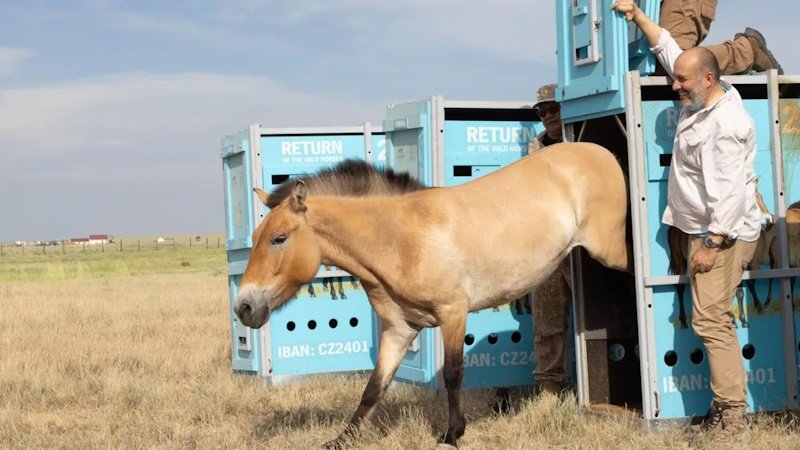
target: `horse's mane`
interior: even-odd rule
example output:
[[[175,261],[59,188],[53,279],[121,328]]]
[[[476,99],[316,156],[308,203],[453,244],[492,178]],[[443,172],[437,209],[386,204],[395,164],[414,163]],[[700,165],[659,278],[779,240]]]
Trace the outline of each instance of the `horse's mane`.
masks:
[[[308,174],[297,178],[286,180],[273,190],[268,197],[267,207],[274,208],[290,195],[298,179],[305,183],[309,195],[322,195],[352,197],[387,195],[398,195],[428,188],[405,172],[396,172],[392,169],[377,169],[365,161],[353,159],[347,159],[330,168],[323,169],[314,174]]]

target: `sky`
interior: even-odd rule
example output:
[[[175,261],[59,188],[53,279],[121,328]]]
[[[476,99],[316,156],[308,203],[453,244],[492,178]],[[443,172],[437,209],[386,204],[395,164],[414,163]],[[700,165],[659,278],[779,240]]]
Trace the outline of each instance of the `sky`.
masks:
[[[1,0],[0,5],[0,242],[61,239],[98,234],[126,236],[225,232],[220,138],[255,123],[268,127],[347,126],[381,122],[387,104],[412,101],[442,94],[446,100],[532,100],[539,85],[557,80],[555,2],[548,0],[408,0],[401,2],[357,0],[136,0]],[[706,43],[718,43],[749,26],[761,30],[787,74],[800,74],[800,63],[793,33],[800,8],[798,0],[771,0],[769,8],[756,7],[751,0],[723,0]]]

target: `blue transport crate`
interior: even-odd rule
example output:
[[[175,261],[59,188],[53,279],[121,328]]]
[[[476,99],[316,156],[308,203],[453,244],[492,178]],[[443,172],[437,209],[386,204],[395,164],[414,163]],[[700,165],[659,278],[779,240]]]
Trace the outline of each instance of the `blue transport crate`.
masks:
[[[268,212],[251,191],[256,187],[269,191],[288,179],[329,167],[347,158],[363,159],[379,166],[385,165],[385,139],[381,128],[365,125],[357,127],[295,128],[264,128],[257,125],[222,139],[222,155],[225,199],[232,353],[232,366],[234,371],[261,375],[273,382],[281,382],[296,376],[315,373],[369,370],[374,368],[377,351],[378,321],[358,280],[334,267],[321,267],[315,279],[300,289],[294,299],[272,314],[269,323],[257,331],[241,325],[232,311],[241,278],[245,270],[252,245],[252,232]]]
[[[438,96],[418,101],[388,106],[384,126],[386,133],[387,163],[396,170],[405,170],[430,186],[455,186],[492,172],[517,160],[527,154],[527,144],[544,128],[532,110],[533,102],[481,102],[447,101]],[[533,384],[532,372],[535,366],[530,295],[502,307],[468,314],[464,348],[464,371],[463,385],[466,389]],[[439,328],[423,330],[411,345],[394,378],[437,389],[444,388],[442,377],[443,350]]]
[[[800,76],[779,76],[778,81],[778,90],[780,94],[777,103],[778,131],[779,137],[777,139],[781,146],[784,200],[781,205],[787,208],[800,208],[796,203],[800,200]],[[795,356],[796,360],[800,360],[800,285],[796,277],[786,281],[781,292],[784,308],[790,301],[794,311],[793,323],[795,334],[791,341],[785,334],[783,344],[785,348],[790,346]],[[786,229],[779,232],[786,237],[787,254],[782,255],[783,266],[795,269],[800,266],[800,236],[797,215],[784,213]],[[790,403],[794,409],[798,408],[797,400],[794,404]],[[787,372],[787,379],[791,380],[792,373]],[[784,330],[792,325],[783,323]],[[797,391],[793,391],[796,399]],[[796,381],[800,382],[800,375]]]
[[[566,121],[576,121],[625,111],[624,74],[630,70],[638,70],[643,76],[654,72],[656,63],[645,38],[635,25],[626,21],[623,15],[614,12],[611,8],[614,0],[557,0],[557,20],[558,89],[556,98],[561,102],[561,117]],[[661,2],[657,0],[640,0],[638,5],[650,17],[657,21]]]
[[[636,70],[626,74],[626,122],[615,139],[598,123],[615,123],[615,114],[568,125],[568,135],[582,135],[584,140],[600,143],[618,154],[629,174],[635,277],[604,269],[582,255],[577,268],[576,322],[579,401],[582,405],[611,404],[638,409],[652,427],[666,420],[680,420],[705,414],[712,398],[706,350],[691,328],[692,306],[686,275],[669,273],[668,229],[660,222],[666,203],[668,174],[680,105],[666,77],[640,77]],[[800,273],[788,257],[800,247],[792,241],[786,209],[800,198],[797,170],[800,166],[800,128],[792,129],[793,119],[799,119],[800,78],[780,77],[773,71],[765,74],[724,78],[737,88],[755,124],[757,153],[754,166],[759,177],[758,190],[777,224],[762,238],[774,256],[758,255],[759,269],[745,272],[745,282],[731,302],[743,364],[746,370],[748,412],[796,409],[798,390],[798,319],[789,282]],[[608,283],[608,277],[627,278],[632,282]],[[683,300],[677,294],[680,286],[686,286]]]
[[[660,223],[666,200],[669,159],[663,156],[670,155],[680,106],[676,100],[651,99],[664,86],[646,86],[642,88],[641,119],[645,149],[646,191],[647,205],[646,216],[650,269],[645,271],[652,277],[652,290],[647,292],[651,297],[655,351],[653,360],[659,401],[659,418],[678,417],[705,414],[711,399],[710,380],[705,349],[691,328],[691,295],[686,292],[683,302],[687,318],[683,324],[679,318],[680,305],[675,286],[668,279],[669,253],[665,226]],[[748,411],[770,411],[787,409],[787,404],[784,349],[780,344],[783,335],[781,301],[773,301],[762,312],[756,309],[751,291],[744,288],[741,304],[735,297],[730,304],[736,316],[737,333],[748,380]],[[758,191],[774,212],[776,203],[770,115],[765,79],[740,78],[738,88],[745,96],[744,104],[756,125],[757,150],[755,168],[760,179]],[[761,304],[766,303],[771,282],[774,297],[779,298],[779,281],[772,278],[755,279],[755,292]],[[769,269],[769,261],[762,261],[763,269]],[[657,277],[662,277],[664,284],[658,284]]]

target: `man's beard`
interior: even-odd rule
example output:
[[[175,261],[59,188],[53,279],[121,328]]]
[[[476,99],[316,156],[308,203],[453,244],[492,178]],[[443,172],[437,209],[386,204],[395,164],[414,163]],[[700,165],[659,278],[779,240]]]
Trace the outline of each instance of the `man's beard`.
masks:
[[[703,108],[708,97],[700,92],[691,92],[687,90],[685,97],[681,99],[682,106],[687,109],[692,113],[696,112]]]

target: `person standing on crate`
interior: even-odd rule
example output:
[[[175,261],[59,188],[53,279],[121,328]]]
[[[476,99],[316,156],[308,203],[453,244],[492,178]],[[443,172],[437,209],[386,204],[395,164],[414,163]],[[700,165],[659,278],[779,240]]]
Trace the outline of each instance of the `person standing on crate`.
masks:
[[[700,45],[709,33],[711,24],[715,18],[717,0],[663,0],[660,7],[659,26],[669,31],[671,35],[681,49],[686,50]],[[733,40],[727,40],[720,44],[712,45],[705,47],[713,53],[720,67],[721,73],[725,75],[744,74],[752,70],[758,72],[777,68],[779,74],[783,74],[783,70],[767,46],[764,36],[757,30],[747,27],[743,33],[737,33]]]
[[[753,256],[760,233],[759,211],[755,195],[756,180],[754,166],[756,152],[754,122],[745,109],[740,94],[731,84],[720,80],[720,69],[716,58],[710,50],[700,47],[683,51],[667,30],[660,27],[647,17],[632,0],[617,0],[611,8],[624,14],[641,29],[659,61],[674,80],[672,89],[678,92],[682,108],[676,130],[668,183],[668,202],[662,218],[663,223],[680,229],[685,235],[693,311],[691,323],[694,331],[706,348],[711,376],[712,404],[700,428],[715,437],[730,437],[745,430],[746,388],[745,373],[735,328],[731,303],[743,273],[743,268]]]

